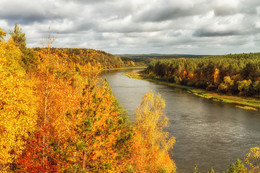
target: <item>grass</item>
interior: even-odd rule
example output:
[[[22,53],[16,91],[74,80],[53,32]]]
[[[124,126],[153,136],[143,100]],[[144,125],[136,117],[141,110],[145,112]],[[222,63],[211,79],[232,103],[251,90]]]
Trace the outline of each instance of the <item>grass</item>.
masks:
[[[255,108],[254,107],[246,106],[241,106],[237,105],[236,107],[248,110],[252,110],[257,111],[259,110]]]
[[[235,104],[236,107],[249,110],[260,111],[260,100],[248,97],[244,97],[225,95],[221,94],[204,90],[198,89],[191,87],[185,86],[178,84],[167,82],[166,82],[159,78],[151,77],[144,73],[142,73],[139,71],[135,71],[124,74],[130,78],[134,78],[137,79],[150,81],[155,82],[158,84],[162,84],[164,85],[176,87],[185,89],[190,93],[194,94],[194,95],[215,101],[227,103]]]

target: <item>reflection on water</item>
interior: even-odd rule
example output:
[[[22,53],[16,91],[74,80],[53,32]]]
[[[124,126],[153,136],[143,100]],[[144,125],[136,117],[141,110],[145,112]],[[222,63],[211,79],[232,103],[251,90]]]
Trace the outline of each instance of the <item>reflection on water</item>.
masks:
[[[173,150],[173,156],[178,168],[178,172],[183,172],[188,173],[194,171],[194,165],[197,164],[201,172],[205,172],[213,167],[215,171],[221,172],[227,168],[225,167],[238,158],[243,159],[244,155],[248,152],[251,147],[260,146],[260,113],[252,111],[237,108],[230,104],[216,102],[195,96],[182,89],[156,84],[151,82],[134,79],[130,79],[122,74],[126,71],[118,71],[116,72],[107,72],[101,76],[107,79],[113,92],[121,104],[129,113],[129,119],[134,122],[134,115],[136,107],[139,105],[143,96],[147,91],[152,90],[156,93],[160,93],[166,104],[166,113],[169,120],[169,126],[165,129],[170,132],[170,135],[175,136],[177,140]]]

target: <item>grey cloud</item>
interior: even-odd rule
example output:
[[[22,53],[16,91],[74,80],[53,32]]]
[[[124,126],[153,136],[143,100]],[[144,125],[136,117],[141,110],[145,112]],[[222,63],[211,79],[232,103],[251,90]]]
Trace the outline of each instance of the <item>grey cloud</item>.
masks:
[[[40,23],[48,21],[59,20],[60,20],[73,17],[76,13],[74,8],[77,6],[73,5],[63,4],[56,4],[46,1],[35,1],[29,2],[29,3],[24,0],[18,1],[12,0],[8,0],[10,1],[4,1],[0,2],[0,17],[1,19],[5,19],[8,23],[12,24],[17,23],[26,25],[31,24],[36,22]]]
[[[215,15],[218,16],[223,16],[232,15],[238,13],[238,10],[233,8],[226,8],[222,6],[215,8],[214,11]]]
[[[92,21],[76,21],[78,20],[71,22],[69,25],[69,22],[66,26],[62,27],[57,26],[51,30],[54,32],[62,34],[67,34],[69,33],[74,34],[72,33],[77,34],[75,33],[79,34],[83,32],[85,32],[91,30],[95,30],[96,27],[97,29],[96,23]]]
[[[85,4],[94,4],[108,2],[107,0],[63,0],[61,1],[68,2],[78,3]],[[111,2],[116,1],[118,0],[109,0]]]
[[[175,3],[171,3],[174,1],[164,0],[162,1],[155,1],[156,3],[149,5],[142,10],[138,12],[137,13],[134,17],[135,17],[135,21],[142,22],[158,22],[170,20],[174,20],[178,18],[182,18],[184,17],[197,15],[205,13],[210,10],[209,9],[207,4],[196,3],[194,5],[193,2],[185,4],[186,1],[182,1],[185,2],[183,4],[179,5]]]
[[[6,17],[5,16],[6,21],[11,25],[17,24],[26,25],[32,25],[34,23],[44,23],[48,25],[49,21],[61,21],[65,18],[54,14],[46,15],[47,16],[39,14],[33,15],[23,15],[25,16],[20,15],[12,14],[14,15],[10,15]],[[0,18],[4,18],[1,16],[0,14]]]
[[[45,13],[43,13],[39,11],[32,9],[21,9],[14,10],[15,7],[13,7],[8,9],[10,9],[10,11],[1,9],[0,14],[0,18],[4,18],[7,22],[11,24],[16,23],[25,24],[29,24],[34,22],[37,21],[41,22],[50,17],[45,16]],[[57,16],[52,16],[53,18],[57,18]],[[13,10],[11,9],[13,8]]]
[[[219,31],[215,31],[203,29],[199,29],[193,33],[193,36],[198,37],[212,37],[227,36],[237,35],[241,34],[241,33],[235,30],[229,30]]]
[[[218,16],[224,16],[233,15],[239,13],[251,15],[255,15],[257,12],[257,7],[260,6],[260,2],[256,0],[246,0],[234,1],[228,0],[230,1],[222,0],[216,0],[214,4],[213,2],[213,7],[215,15]],[[218,2],[220,1],[221,3]]]
[[[180,9],[173,9],[169,7],[166,8],[162,9],[157,9],[146,11],[141,14],[138,17],[137,21],[148,22],[146,21],[156,22],[168,20],[181,17],[182,16],[192,15],[190,11],[184,11]]]

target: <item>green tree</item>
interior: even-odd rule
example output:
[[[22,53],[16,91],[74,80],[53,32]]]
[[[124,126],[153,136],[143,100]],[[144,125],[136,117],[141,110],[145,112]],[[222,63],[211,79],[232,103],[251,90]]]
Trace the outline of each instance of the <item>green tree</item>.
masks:
[[[253,84],[253,88],[255,92],[256,93],[260,93],[260,81],[255,81]]]
[[[211,168],[209,173],[215,173],[215,172],[213,168]]]
[[[37,59],[34,55],[34,51],[32,49],[26,48],[26,40],[25,33],[22,32],[22,28],[18,28],[20,27],[16,24],[15,23],[14,31],[10,31],[10,34],[13,40],[23,53],[22,57],[22,61],[21,65],[23,66],[26,71],[26,72],[35,70],[38,64],[39,63]]]
[[[17,24],[16,23],[14,29],[13,33],[11,30],[10,33],[10,34],[12,38],[16,43],[19,48],[21,49],[25,49],[26,47],[26,40],[25,33],[22,33],[22,28],[19,28]]]
[[[238,93],[242,95],[248,93],[250,89],[250,87],[252,83],[252,82],[249,78],[249,80],[238,81],[237,84],[238,82],[238,91],[239,89],[240,93]]]
[[[247,173],[247,169],[241,161],[240,159],[237,159],[236,163],[231,164],[228,168],[227,171],[227,173]]]

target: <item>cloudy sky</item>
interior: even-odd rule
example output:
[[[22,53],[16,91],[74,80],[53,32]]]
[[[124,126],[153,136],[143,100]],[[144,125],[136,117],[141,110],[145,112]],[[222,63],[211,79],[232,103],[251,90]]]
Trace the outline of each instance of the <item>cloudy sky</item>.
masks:
[[[151,53],[220,54],[250,52],[260,52],[260,0],[0,0],[0,27],[7,32],[14,27],[16,22],[26,34],[28,47],[36,47],[40,46],[44,39],[51,33],[56,39],[54,43],[55,48],[56,47],[90,48],[102,50],[115,54],[128,53]]]

